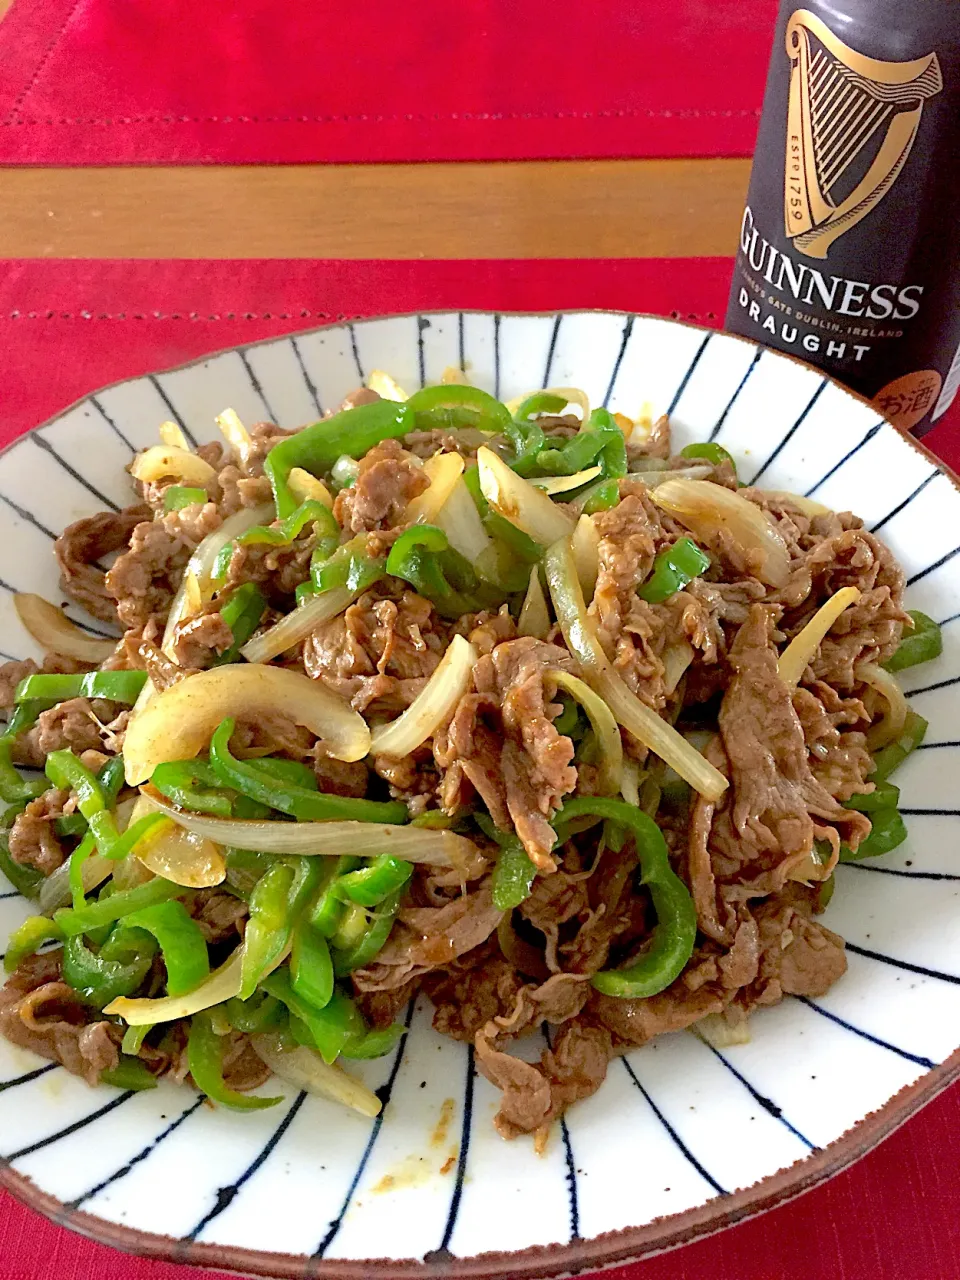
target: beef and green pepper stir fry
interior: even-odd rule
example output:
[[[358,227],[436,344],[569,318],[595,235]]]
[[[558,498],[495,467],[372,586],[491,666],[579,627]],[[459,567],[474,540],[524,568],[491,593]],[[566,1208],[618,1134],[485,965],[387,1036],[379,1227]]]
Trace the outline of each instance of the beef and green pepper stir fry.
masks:
[[[788,493],[740,487],[733,458],[716,443],[671,452],[668,422],[636,422],[589,405],[582,391],[548,388],[506,406],[455,374],[409,398],[383,373],[324,420],[294,432],[221,414],[223,442],[192,449],[173,423],[131,465],[132,505],[74,523],[56,542],[63,593],[123,633],[118,641],[96,639],[39,596],[18,597],[19,616],[48,656],[0,668],[7,727],[0,740],[1,869],[38,910],[9,940],[0,1016],[2,1034],[87,1079],[144,1089],[169,1076],[238,1111],[275,1104],[257,1090],[272,1074],[373,1115],[380,1104],[348,1066],[396,1047],[403,1007],[421,991],[433,1002],[438,1030],[475,1046],[478,1068],[503,1091],[496,1123],[502,1134],[537,1133],[602,1083],[610,1058],[663,1032],[690,1027],[717,1045],[745,1038],[751,1011],[791,995],[820,996],[845,972],[844,941],[820,923],[838,862],[884,854],[906,838],[892,774],[925,733],[890,674],[940,653],[936,624],[902,608],[903,572],[859,519]],[[537,1063],[511,1054],[511,1042],[548,1024],[548,1046]]]

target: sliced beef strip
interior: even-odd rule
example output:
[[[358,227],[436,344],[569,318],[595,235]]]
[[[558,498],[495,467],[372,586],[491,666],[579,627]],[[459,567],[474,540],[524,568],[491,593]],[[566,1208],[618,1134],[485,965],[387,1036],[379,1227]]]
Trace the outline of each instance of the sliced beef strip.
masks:
[[[118,616],[114,593],[106,586],[104,570],[96,565],[95,561],[126,548],[136,527],[150,516],[150,508],[144,505],[131,506],[118,513],[102,512],[75,522],[66,528],[53,545],[61,573],[61,587],[65,593],[101,621],[117,624]]]

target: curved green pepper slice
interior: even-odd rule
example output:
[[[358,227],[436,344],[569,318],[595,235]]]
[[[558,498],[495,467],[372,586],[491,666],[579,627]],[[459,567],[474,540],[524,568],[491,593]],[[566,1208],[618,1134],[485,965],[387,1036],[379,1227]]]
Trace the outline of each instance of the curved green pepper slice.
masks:
[[[227,1085],[223,1075],[223,1038],[215,1033],[210,1017],[205,1013],[198,1013],[193,1016],[189,1032],[187,1053],[190,1073],[197,1088],[213,1101],[232,1109],[244,1111],[260,1110],[277,1104],[282,1101],[281,1097],[262,1098],[238,1092]]]
[[[501,402],[479,388],[457,384],[448,384],[426,388],[415,393],[404,403],[415,414],[417,429],[451,429],[471,427],[494,433],[504,432],[512,420],[509,411]]]
[[[622,801],[598,797],[583,797],[567,801],[556,816],[555,826],[559,828],[581,816],[595,816],[621,824],[633,835],[644,884],[649,891],[657,918],[650,947],[638,959],[620,969],[599,971],[591,980],[593,986],[603,994],[620,998],[645,998],[661,992],[678,977],[692,955],[697,931],[696,911],[689,891],[671,867],[666,843],[656,823],[646,814]]]
[[[143,908],[126,916],[123,921],[125,927],[143,929],[155,938],[163,957],[167,975],[166,992],[172,996],[183,994],[197,986],[209,975],[209,959],[206,941],[199,926],[189,915],[181,902],[173,900]]]
[[[711,564],[710,557],[688,537],[682,537],[670,547],[663,551],[656,557],[652,574],[646,583],[637,591],[640,598],[652,604],[662,602],[678,592],[691,581],[705,572]]]
[[[913,630],[904,635],[896,652],[882,665],[887,671],[896,672],[934,659],[942,653],[943,645],[941,629],[938,623],[920,610],[911,610],[907,612],[915,624]]]

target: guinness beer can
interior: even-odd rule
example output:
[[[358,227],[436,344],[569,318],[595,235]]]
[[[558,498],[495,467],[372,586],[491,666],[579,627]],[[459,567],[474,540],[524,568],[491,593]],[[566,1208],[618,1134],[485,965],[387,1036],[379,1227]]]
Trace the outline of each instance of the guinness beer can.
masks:
[[[919,436],[936,424],[960,392],[960,0],[782,0],[726,320],[731,331],[806,360],[872,400],[886,417]]]

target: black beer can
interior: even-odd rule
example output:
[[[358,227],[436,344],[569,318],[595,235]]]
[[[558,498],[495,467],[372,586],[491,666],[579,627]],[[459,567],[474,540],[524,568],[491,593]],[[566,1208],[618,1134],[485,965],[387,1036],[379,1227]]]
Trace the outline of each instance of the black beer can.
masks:
[[[810,362],[873,401],[885,416],[919,436],[934,426],[960,392],[960,0],[783,0],[779,15],[726,320],[727,329]]]

